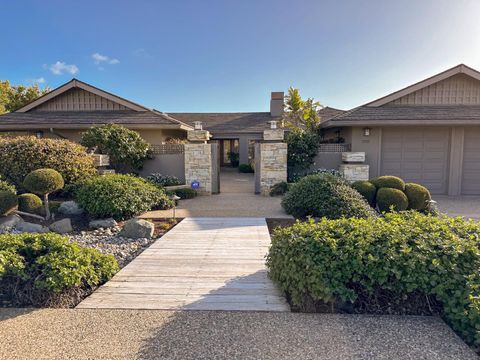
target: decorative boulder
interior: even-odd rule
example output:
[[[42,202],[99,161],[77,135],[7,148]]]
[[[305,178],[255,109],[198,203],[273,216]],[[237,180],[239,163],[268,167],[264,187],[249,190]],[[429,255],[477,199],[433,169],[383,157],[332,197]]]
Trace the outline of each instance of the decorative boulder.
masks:
[[[58,209],[58,213],[59,212],[66,215],[79,215],[83,213],[84,212],[75,201],[67,201],[62,203]]]
[[[5,217],[0,217],[0,233],[7,232],[16,227],[19,223],[23,222],[23,219],[19,216],[15,214],[14,215],[10,215]]]
[[[73,231],[71,221],[68,217],[63,219],[55,222],[50,225],[49,228],[50,230],[59,234],[65,234]]]
[[[46,233],[50,230],[46,227],[38,224],[27,222],[21,222],[15,226],[15,228],[18,232],[27,233]]]
[[[154,231],[154,224],[145,220],[141,219],[132,219],[127,221],[119,234],[120,237],[133,238],[133,239],[144,238],[150,239],[153,235]]]
[[[105,219],[101,219],[93,220],[89,222],[89,227],[94,229],[105,228],[111,228],[117,226],[117,222],[112,218],[107,218]]]

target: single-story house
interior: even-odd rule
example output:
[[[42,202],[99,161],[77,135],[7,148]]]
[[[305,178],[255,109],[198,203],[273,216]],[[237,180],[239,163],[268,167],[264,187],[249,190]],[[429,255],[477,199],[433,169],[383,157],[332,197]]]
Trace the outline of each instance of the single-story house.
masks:
[[[147,108],[76,79],[72,80],[16,111],[0,116],[0,132],[25,132],[47,137],[64,138],[74,141],[80,141],[81,133],[91,126],[112,123],[119,124],[139,132],[142,137],[156,148],[172,139],[186,139],[188,130],[192,130],[195,122],[202,122],[203,129],[211,131],[212,141],[220,141],[221,157],[221,165],[226,166],[230,165],[229,152],[239,153],[239,163],[247,163],[253,158],[253,144],[262,138],[264,129],[269,127],[269,122],[280,119],[283,109],[283,92],[273,92],[270,104],[271,112],[230,113],[165,113]]]
[[[397,175],[408,181],[418,182],[427,186],[433,194],[464,195],[480,195],[480,72],[461,64],[427,79],[348,111],[342,112],[321,122],[326,136],[343,138],[354,152],[366,152],[366,162],[370,168],[370,177],[381,175]]]

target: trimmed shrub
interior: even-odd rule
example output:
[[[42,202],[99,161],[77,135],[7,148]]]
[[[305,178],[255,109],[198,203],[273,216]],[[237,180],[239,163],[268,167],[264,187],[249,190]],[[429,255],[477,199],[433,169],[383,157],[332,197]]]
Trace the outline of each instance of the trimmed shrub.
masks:
[[[15,306],[73,306],[81,300],[82,295],[88,294],[94,288],[110,279],[118,270],[117,262],[112,255],[103,255],[98,250],[83,248],[76,243],[70,243],[68,238],[52,233],[40,234],[0,235],[0,287],[3,293],[11,302]]]
[[[197,196],[197,191],[193,189],[189,188],[185,188],[181,189],[177,189],[174,191],[176,195],[180,197],[182,199],[189,199],[193,198]]]
[[[42,201],[37,195],[30,193],[26,193],[18,196],[18,209],[21,211],[33,214],[40,214],[42,211]]]
[[[293,174],[306,171],[313,165],[314,159],[317,154],[319,146],[319,137],[317,133],[308,131],[292,131],[287,134],[286,139],[288,146],[288,150],[287,154],[288,158],[287,162],[288,170],[288,175],[289,181],[292,181]]]
[[[250,164],[240,164],[238,168],[240,173],[254,173],[254,169],[252,165]]]
[[[351,184],[351,185],[354,189],[358,191],[367,201],[373,208],[375,205],[375,201],[377,189],[376,188],[371,182],[367,181],[356,181]]]
[[[147,180],[155,184],[163,187],[168,186],[174,186],[179,185],[181,184],[180,180],[176,177],[171,175],[163,175],[159,173],[153,173],[147,177]]]
[[[141,178],[135,177],[131,175],[112,174],[92,178],[83,182],[75,192],[75,199],[81,208],[88,212],[92,216],[98,218],[103,218],[112,217],[118,220],[127,219],[155,208],[167,208],[173,206],[172,201],[168,198],[163,189],[156,186]]]
[[[312,171],[305,172],[299,173],[289,173],[288,176],[288,182],[291,183],[297,182],[302,178],[306,176],[311,175],[329,174],[343,179],[343,176],[338,170],[332,169],[319,168]]]
[[[316,217],[325,217],[334,219],[342,217],[369,217],[375,214],[374,210],[370,207],[363,197],[344,180],[338,177],[328,174],[321,174],[319,175],[310,175],[301,179],[300,181],[292,185],[282,201],[282,205],[287,212],[297,218],[304,218],[309,216]]]
[[[28,190],[36,194],[44,196],[44,200],[45,218],[48,220],[51,216],[48,195],[53,192],[62,189],[64,186],[64,182],[63,178],[60,173],[52,169],[39,169],[35,170],[28,174],[23,183],[23,186]]]
[[[7,191],[11,192],[15,194],[17,193],[16,189],[14,185],[12,185],[6,181],[0,179],[0,191]]]
[[[290,186],[287,182],[283,181],[273,185],[270,191],[270,196],[279,196],[283,195],[288,192]]]
[[[378,207],[381,212],[390,212],[392,207],[394,211],[405,211],[408,207],[408,199],[406,195],[400,190],[392,188],[381,188],[377,191],[376,202]]]
[[[378,189],[383,188],[392,188],[397,189],[402,191],[405,190],[405,185],[404,181],[400,178],[395,176],[380,176],[369,181]]]
[[[430,193],[427,188],[419,184],[413,183],[405,183],[405,193],[408,199],[408,209],[411,209],[419,211],[425,211],[429,206],[429,202],[431,199]]]
[[[138,132],[128,129],[123,126],[115,124],[106,124],[108,125],[93,126],[82,134],[81,144],[89,148],[97,148],[99,153],[106,154],[110,156],[111,163],[117,171],[126,171],[132,169],[141,169],[145,161],[151,157],[150,152],[150,145],[142,138]]]
[[[31,171],[43,168],[50,168],[59,172],[67,183],[71,183],[83,178],[86,178],[96,174],[96,170],[93,158],[88,155],[85,148],[67,140],[39,139],[35,137],[15,137],[17,138],[0,137],[0,173],[5,179],[21,189],[24,179]]]
[[[0,191],[0,216],[4,216],[9,214],[13,211],[17,209],[18,203],[17,195],[8,190],[6,191],[2,190],[4,191]]]
[[[413,212],[390,213],[382,217],[371,217],[367,219],[341,219],[335,220],[323,219],[319,222],[298,223],[291,227],[277,229],[272,236],[272,244],[267,259],[269,275],[288,294],[292,304],[301,309],[316,309],[324,302],[330,308],[342,309],[343,304],[350,305],[350,312],[405,313],[418,314],[419,306],[428,310],[434,303],[446,320],[468,343],[480,346],[480,301],[479,297],[480,279],[478,270],[480,266],[479,243],[480,224],[460,218],[434,217]]]

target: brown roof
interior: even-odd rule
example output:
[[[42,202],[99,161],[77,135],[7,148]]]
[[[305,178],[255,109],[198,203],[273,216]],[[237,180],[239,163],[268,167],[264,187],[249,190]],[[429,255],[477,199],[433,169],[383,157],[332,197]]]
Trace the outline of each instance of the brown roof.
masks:
[[[113,123],[125,125],[156,125],[175,126],[186,125],[179,121],[159,112],[153,111],[61,111],[53,111],[51,112],[18,112],[8,113],[0,116],[0,128],[5,127],[17,126],[21,127],[34,126],[38,127],[44,125],[62,125],[66,127],[73,127],[77,125],[92,125]]]
[[[201,121],[204,129],[209,131],[214,135],[218,133],[234,132],[235,133],[260,133],[269,126],[268,122],[274,120],[279,120],[279,118],[272,117],[269,112],[252,112],[248,113],[167,113],[172,117],[192,126],[195,121]]]
[[[324,126],[349,125],[360,125],[372,123],[389,125],[415,123],[413,122],[430,123],[461,124],[480,123],[480,106],[462,105],[445,105],[425,106],[414,105],[410,106],[383,106],[379,107],[369,106],[362,106],[331,118]]]
[[[320,117],[321,122],[323,122],[327,121],[332,118],[341,114],[345,113],[347,111],[329,107],[327,106],[318,111],[318,113]]]

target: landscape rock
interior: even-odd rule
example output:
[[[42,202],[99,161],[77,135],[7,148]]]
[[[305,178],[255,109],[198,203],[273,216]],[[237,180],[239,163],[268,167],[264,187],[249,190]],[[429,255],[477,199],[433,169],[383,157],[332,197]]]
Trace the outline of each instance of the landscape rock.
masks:
[[[19,223],[15,226],[15,230],[22,233],[45,233],[50,232],[48,228],[39,224],[32,223],[23,221]]]
[[[50,225],[50,230],[59,234],[65,234],[73,231],[71,221],[68,217],[63,219],[55,222]]]
[[[58,209],[58,213],[59,212],[66,215],[79,215],[83,213],[84,212],[75,201],[67,201],[62,203]]]
[[[89,227],[94,229],[105,228],[109,228],[117,226],[117,222],[112,218],[108,218],[106,219],[101,219],[93,220],[89,222]]]
[[[14,214],[12,215],[6,216],[4,217],[0,217],[0,233],[8,232],[14,228],[20,223],[24,221],[19,215]]]
[[[130,238],[137,239],[144,238],[148,239],[152,238],[155,229],[154,224],[145,220],[141,219],[132,219],[127,221],[119,234],[120,237]]]

